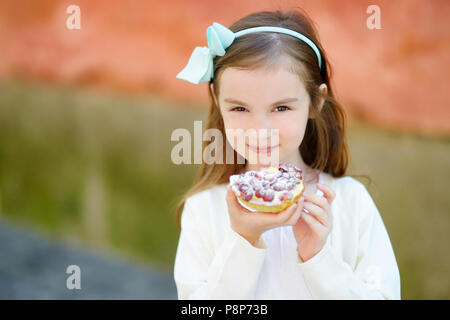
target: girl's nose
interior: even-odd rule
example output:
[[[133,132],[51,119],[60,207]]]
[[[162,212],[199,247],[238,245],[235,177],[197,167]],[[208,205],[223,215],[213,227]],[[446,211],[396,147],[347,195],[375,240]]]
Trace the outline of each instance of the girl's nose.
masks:
[[[268,115],[266,115],[262,114],[264,115],[255,116],[249,124],[250,124],[250,128],[256,130],[257,132],[261,130],[262,131],[267,131],[271,129],[271,120]]]
[[[265,141],[269,141],[273,136],[274,132],[274,128],[272,128],[272,124],[271,121],[268,116],[264,116],[255,117],[249,124],[249,125],[248,129],[252,129],[251,130],[247,130],[249,138],[260,142]]]

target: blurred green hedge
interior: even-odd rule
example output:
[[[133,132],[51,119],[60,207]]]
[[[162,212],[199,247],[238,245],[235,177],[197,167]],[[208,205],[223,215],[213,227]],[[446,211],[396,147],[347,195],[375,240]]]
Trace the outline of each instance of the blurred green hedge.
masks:
[[[170,157],[171,148],[177,143],[170,140],[171,132],[177,128],[186,128],[192,132],[194,120],[206,120],[206,111],[178,105],[173,102],[148,96],[131,96],[66,87],[3,80],[0,84],[0,213],[6,219],[34,227],[60,239],[71,239],[134,259],[172,269],[179,233],[176,223],[174,210],[179,198],[190,184],[196,169],[196,165],[180,166],[172,164]],[[363,123],[352,123],[348,135],[351,152],[350,172],[361,172],[370,175],[374,183],[370,185],[363,180],[378,207],[390,236],[400,269],[402,284],[402,299],[450,299],[450,257],[445,248],[450,239],[450,200],[447,183],[450,179],[450,140],[401,134],[373,128]]]

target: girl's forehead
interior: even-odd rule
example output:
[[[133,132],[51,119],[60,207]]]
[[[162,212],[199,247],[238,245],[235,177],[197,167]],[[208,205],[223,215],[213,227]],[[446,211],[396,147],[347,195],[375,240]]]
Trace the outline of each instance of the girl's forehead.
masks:
[[[278,96],[281,95],[302,95],[306,90],[299,74],[292,71],[292,69],[285,65],[274,65],[276,66],[265,67],[254,69],[249,69],[234,67],[226,68],[221,75],[219,83],[221,96],[236,94],[239,94],[243,96],[251,94],[270,94]]]

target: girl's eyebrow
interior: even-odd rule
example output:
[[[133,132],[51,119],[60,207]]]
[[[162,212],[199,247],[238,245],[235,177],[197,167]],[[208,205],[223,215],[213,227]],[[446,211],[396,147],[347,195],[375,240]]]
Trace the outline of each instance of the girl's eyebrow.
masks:
[[[269,106],[281,105],[280,104],[292,102],[297,101],[299,100],[296,98],[286,98],[279,101],[273,103]],[[248,104],[246,103],[233,98],[225,98],[224,101],[229,103],[236,104],[244,106],[248,106]]]

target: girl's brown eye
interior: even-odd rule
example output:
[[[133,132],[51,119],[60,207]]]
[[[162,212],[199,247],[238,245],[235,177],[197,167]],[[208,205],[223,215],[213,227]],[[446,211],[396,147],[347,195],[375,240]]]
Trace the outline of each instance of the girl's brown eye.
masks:
[[[232,111],[245,111],[245,108],[243,107],[236,107],[231,110]]]
[[[284,111],[289,110],[289,107],[285,106],[277,106],[276,109],[278,109],[277,111]],[[278,108],[282,108],[282,110],[279,110]]]

